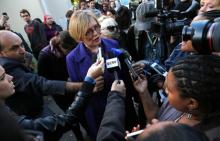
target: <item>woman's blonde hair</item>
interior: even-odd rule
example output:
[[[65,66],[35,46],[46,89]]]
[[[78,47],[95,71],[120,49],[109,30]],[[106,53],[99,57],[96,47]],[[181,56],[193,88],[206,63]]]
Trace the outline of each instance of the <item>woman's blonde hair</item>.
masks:
[[[72,38],[73,38],[78,42],[82,41],[85,37],[85,35],[89,26],[89,25],[93,18],[97,23],[98,25],[99,23],[96,18],[94,14],[88,11],[78,10],[80,11],[73,12],[75,13],[71,16],[69,26],[69,32]]]

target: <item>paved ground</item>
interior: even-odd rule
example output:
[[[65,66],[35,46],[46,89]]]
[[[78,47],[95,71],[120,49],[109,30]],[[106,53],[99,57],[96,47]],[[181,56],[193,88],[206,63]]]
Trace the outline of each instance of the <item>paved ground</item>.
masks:
[[[57,114],[61,114],[64,113],[57,105],[53,99],[52,97],[48,96],[44,98],[45,102],[46,103],[48,104],[50,109],[55,113]],[[65,133],[60,140],[61,141],[77,141],[75,137],[75,136],[72,131],[68,131],[70,132]],[[81,131],[82,131],[84,136],[86,136],[86,133],[84,129],[82,128],[84,127],[81,127]]]

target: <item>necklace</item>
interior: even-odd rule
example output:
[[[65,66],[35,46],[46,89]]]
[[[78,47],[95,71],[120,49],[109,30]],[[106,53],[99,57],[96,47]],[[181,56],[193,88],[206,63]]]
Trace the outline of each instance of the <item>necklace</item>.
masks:
[[[179,122],[179,121],[183,116],[187,115],[187,117],[185,118],[190,119],[192,118],[192,114],[186,113],[184,113],[178,117],[174,122]]]

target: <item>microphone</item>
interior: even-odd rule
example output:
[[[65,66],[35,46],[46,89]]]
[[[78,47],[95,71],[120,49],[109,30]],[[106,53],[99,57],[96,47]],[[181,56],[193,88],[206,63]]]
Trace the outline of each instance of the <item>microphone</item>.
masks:
[[[137,80],[139,76],[135,71],[132,66],[132,58],[131,56],[126,50],[122,49],[111,48],[111,52],[116,56],[124,61],[128,68],[130,72],[133,79],[133,80]]]
[[[109,72],[113,72],[114,74],[115,80],[119,80],[118,74],[117,71],[119,71],[121,69],[121,65],[119,59],[116,57],[109,59],[106,60],[106,67]]]

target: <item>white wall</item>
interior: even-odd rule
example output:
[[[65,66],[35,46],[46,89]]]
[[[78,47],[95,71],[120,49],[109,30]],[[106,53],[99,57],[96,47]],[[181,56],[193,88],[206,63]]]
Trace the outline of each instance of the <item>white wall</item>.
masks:
[[[65,14],[67,10],[71,8],[71,4],[70,0],[0,0],[0,14],[3,12],[7,12],[9,17],[10,17],[9,21],[9,25],[10,23],[12,29],[18,32],[22,33],[22,34],[25,38],[27,41],[26,33],[25,35],[24,28],[25,22],[20,18],[19,11],[22,9],[26,9],[30,12],[32,19],[37,18],[39,18],[43,20],[43,15],[47,14],[51,14],[54,18],[57,23],[61,25],[65,30],[66,26],[66,21]]]
[[[70,9],[72,5],[71,6],[71,1],[69,0],[41,0],[42,6],[44,10],[45,14],[47,14],[52,15],[55,20],[57,23],[57,24],[61,25],[65,30],[66,28],[66,19],[65,15],[67,11],[68,10]]]
[[[26,35],[24,31],[24,25],[25,23],[21,18],[19,14],[19,11],[24,8],[29,10],[28,11],[32,14],[31,15],[32,18],[39,17],[39,18],[43,17],[43,11],[40,2],[37,0],[0,0],[0,12],[7,12],[9,17],[9,24],[11,25],[11,29],[13,29],[15,31],[22,33],[23,37],[24,35],[25,39],[27,39]]]

